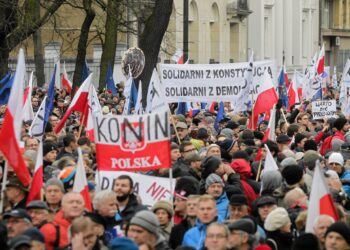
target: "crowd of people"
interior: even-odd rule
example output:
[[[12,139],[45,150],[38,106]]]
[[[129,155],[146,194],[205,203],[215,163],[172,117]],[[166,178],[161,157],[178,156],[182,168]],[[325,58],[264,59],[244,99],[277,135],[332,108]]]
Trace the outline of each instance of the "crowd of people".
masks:
[[[350,141],[349,122],[339,109],[335,118],[313,120],[310,102],[305,102],[287,111],[278,102],[276,110],[275,140],[263,140],[268,127],[268,121],[260,119],[256,130],[247,129],[250,112],[235,114],[228,102],[225,106],[225,116],[219,122],[219,128],[215,130],[216,112],[202,110],[192,118],[189,114],[172,115],[172,119],[171,164],[172,174],[176,181],[173,201],[159,200],[151,207],[144,206],[141,196],[134,192],[134,180],[129,175],[121,175],[114,180],[112,190],[100,190],[94,181],[97,169],[95,144],[87,138],[80,125],[80,113],[71,114],[63,132],[56,134],[52,131],[62,117],[72,98],[63,90],[56,90],[55,105],[45,129],[43,148],[44,186],[42,199],[26,202],[29,187],[23,186],[10,167],[3,199],[4,212],[0,224],[0,249],[29,249],[42,250],[71,249],[76,250],[121,249],[188,250],[192,249],[223,250],[263,250],[312,249],[341,250],[350,249],[350,219],[348,211],[350,207],[350,164]],[[320,215],[313,223],[313,232],[305,232],[309,201],[314,171],[320,165],[338,214],[338,221],[326,214]],[[92,212],[86,211],[82,195],[72,191],[78,156],[77,147],[82,149],[90,196],[93,208]],[[24,158],[29,170],[33,175],[39,144],[39,140],[28,135],[28,130],[32,121],[25,121],[21,137],[24,142]],[[116,115],[122,114],[124,104],[123,89],[120,87],[118,97],[107,91],[98,94],[103,114]],[[32,98],[33,110],[37,112],[46,93],[45,89],[34,88]],[[263,172],[267,152],[266,144],[279,170]],[[170,174],[168,167],[142,174],[167,178]],[[6,106],[1,106],[0,111],[0,124],[2,124]],[[1,178],[6,160],[1,156]]]

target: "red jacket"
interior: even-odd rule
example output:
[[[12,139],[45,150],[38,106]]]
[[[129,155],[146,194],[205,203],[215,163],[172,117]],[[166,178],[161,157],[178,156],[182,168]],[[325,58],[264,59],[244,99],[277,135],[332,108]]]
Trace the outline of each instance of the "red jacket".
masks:
[[[52,223],[48,223],[41,227],[40,230],[44,236],[45,238],[45,245],[47,249],[48,250],[52,250],[54,249],[54,245],[56,241],[57,230],[55,225],[58,225],[60,230],[59,235],[59,247],[61,247],[65,246],[69,244],[68,233],[68,229],[71,223],[71,222],[64,218],[63,213],[61,210],[55,215],[54,220]]]

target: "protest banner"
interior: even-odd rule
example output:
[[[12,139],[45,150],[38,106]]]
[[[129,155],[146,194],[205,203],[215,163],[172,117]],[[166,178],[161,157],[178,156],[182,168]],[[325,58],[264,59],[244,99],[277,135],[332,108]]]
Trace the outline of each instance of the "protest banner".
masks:
[[[151,176],[129,172],[121,171],[100,171],[96,176],[96,182],[100,184],[100,189],[103,190],[107,189],[112,191],[114,184],[115,180],[118,176],[123,175],[127,175],[131,177],[133,181],[134,185],[134,192],[141,197],[143,205],[152,206],[156,202],[160,200],[166,200],[171,202],[171,198],[175,188],[176,179],[173,179],[172,188],[174,190],[171,190],[170,183],[170,179],[168,178]]]
[[[160,68],[160,72],[163,89],[163,92],[168,103],[177,102],[209,102],[226,101],[235,103],[238,95],[247,85],[247,79],[249,62],[243,63],[221,64],[161,64]],[[275,79],[275,63],[272,61],[260,61],[254,62],[253,69],[253,95],[259,92],[259,85],[264,79],[264,72],[266,71],[270,75],[271,79]]]
[[[122,116],[106,116],[98,113],[94,118],[94,126],[97,164],[99,170],[114,171],[140,171],[155,170],[161,168],[169,168],[171,164],[170,155],[170,134],[169,114],[167,111],[142,115]]]
[[[336,101],[334,100],[322,100],[320,101],[316,101],[312,102],[312,109],[313,119],[319,119],[336,117]]]

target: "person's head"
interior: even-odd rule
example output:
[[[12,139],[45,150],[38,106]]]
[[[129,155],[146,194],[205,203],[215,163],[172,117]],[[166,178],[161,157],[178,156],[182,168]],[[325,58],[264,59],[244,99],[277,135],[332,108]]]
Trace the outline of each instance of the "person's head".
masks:
[[[8,237],[12,238],[21,234],[26,230],[32,227],[32,223],[30,215],[23,209],[19,208],[20,209],[15,209],[8,212],[4,214],[3,219],[5,220],[7,229]]]
[[[225,173],[224,169],[224,165],[221,159],[215,156],[211,156],[204,158],[201,164],[202,176],[201,174],[202,179],[206,179],[210,174],[214,173],[220,176],[223,176]]]
[[[25,198],[27,190],[23,185],[19,179],[15,176],[14,176],[10,178],[6,186],[5,194],[7,198],[10,203],[17,203],[23,199]]]
[[[26,206],[26,209],[32,220],[32,224],[37,227],[38,226],[42,225],[48,219],[49,209],[46,203],[42,201],[36,200],[32,201]]]
[[[213,223],[208,226],[208,227],[206,231],[206,236],[204,244],[207,250],[226,250],[228,247],[228,243],[229,231],[226,225],[217,223]]]
[[[212,196],[216,199],[217,199],[223,194],[224,188],[224,183],[220,176],[216,175],[218,174],[213,173],[208,176],[205,183],[206,193]]]
[[[349,130],[349,125],[346,118],[342,117],[340,117],[335,120],[333,125],[337,130],[342,132],[345,133]]]
[[[282,152],[285,148],[289,148],[289,144],[291,140],[289,136],[284,134],[280,134],[282,135],[277,136],[276,140],[278,147],[279,151]]]
[[[287,185],[292,186],[296,186],[303,182],[303,178],[304,172],[303,168],[298,165],[289,165],[285,167],[284,167],[282,171],[282,175]]]
[[[74,134],[70,133],[68,133],[63,139],[63,143],[64,147],[69,148],[72,150],[74,150],[78,147],[77,140]]]
[[[76,218],[82,215],[84,210],[84,200],[81,194],[79,193],[73,192],[69,192],[64,195],[62,199],[61,209],[63,213],[64,218],[71,221]]]
[[[187,200],[186,203],[186,214],[188,217],[195,218],[197,216],[198,206],[198,200],[200,196],[201,195],[190,195]]]
[[[304,191],[301,188],[297,187],[291,190],[286,193],[284,199],[284,203],[287,208],[299,207],[304,208],[304,209],[308,207],[308,198]]]
[[[152,212],[156,215],[161,226],[166,226],[170,222],[172,217],[174,213],[174,211],[171,203],[167,201],[163,200],[159,201],[158,201],[153,205],[152,210]]]
[[[57,146],[54,142],[50,141],[44,141],[43,146],[43,159],[48,162],[51,163],[52,163],[56,160],[57,154]]]
[[[239,219],[247,215],[249,215],[248,201],[247,197],[243,194],[235,194],[231,195],[229,204],[230,214],[230,220],[234,221]]]
[[[335,222],[334,218],[328,215],[319,215],[315,220],[313,228],[315,234],[319,240],[321,244],[324,244],[325,242],[325,236],[326,232],[330,225],[331,225]]]
[[[188,134],[188,127],[186,123],[184,122],[177,122],[175,128],[177,131],[178,137],[179,135],[180,140],[183,140]]]
[[[64,188],[63,184],[60,180],[55,178],[51,178],[45,183],[44,190],[45,198],[47,202],[49,205],[52,204],[57,205],[55,204],[60,204],[63,196],[64,194]]]
[[[135,215],[131,220],[130,223],[127,233],[128,238],[129,238],[135,241],[135,243],[139,246],[143,244],[144,243],[151,244],[149,245],[154,246],[159,235],[159,231],[158,231],[160,226],[159,222],[155,214],[154,214],[150,211],[145,210],[137,213]]]
[[[289,217],[288,213],[285,208],[279,207],[277,207],[269,213],[264,223],[264,229],[271,232],[279,230],[280,232],[289,233],[291,232],[291,221]]]
[[[113,191],[117,194],[117,200],[120,202],[126,201],[133,192],[133,181],[130,176],[126,175],[122,175],[118,177],[117,178],[114,183]]]
[[[172,142],[171,145],[171,152],[170,150],[171,159],[172,163],[176,162],[181,156],[180,149],[179,151],[179,147],[176,143]]]
[[[83,239],[84,249],[88,250],[92,250],[94,247],[96,243],[97,237],[94,232],[93,227],[93,223],[90,218],[86,217],[80,217],[73,220],[69,230],[70,230],[70,235],[72,240],[77,234],[82,234]]]
[[[211,156],[215,156],[216,157],[221,158],[221,150],[219,145],[215,144],[211,144],[210,146],[209,144],[206,155],[207,157]]]
[[[297,122],[302,125],[307,126],[309,121],[309,114],[305,112],[304,113],[300,113],[297,118]]]
[[[320,154],[316,151],[312,150],[306,150],[303,159],[304,167],[306,167],[310,170],[313,171],[316,165],[316,161],[318,160],[322,160],[322,158]]]
[[[325,235],[325,249],[330,250],[336,250],[340,249],[343,250],[349,249],[350,245],[350,228],[343,222],[337,222],[328,227],[328,228]]]
[[[25,142],[25,149],[28,150],[32,150],[37,151],[38,149],[39,143],[38,139],[37,139],[33,137],[29,137]]]
[[[183,141],[180,145],[179,149],[182,156],[182,157],[186,158],[189,155],[193,153],[197,152],[197,150],[194,146],[190,141]]]
[[[96,193],[93,200],[93,206],[97,213],[104,217],[114,217],[117,211],[117,196],[115,192],[110,190],[103,190],[101,191]]]
[[[341,153],[336,152],[332,152],[328,159],[328,161],[329,169],[333,170],[339,174],[343,174],[342,173],[344,170],[344,159]]]
[[[248,218],[244,218],[234,221],[235,222],[229,224],[228,227],[230,231],[229,240],[229,245],[230,249],[248,249],[249,246],[254,240],[253,234],[254,235],[256,230],[254,222],[250,219]]]
[[[57,116],[55,115],[51,115],[49,118],[49,122],[54,129],[57,124],[58,124],[59,120]]]
[[[294,138],[294,140],[295,144],[298,148],[303,150],[304,148],[305,140],[306,142],[307,138],[304,134],[300,133],[297,133]]]
[[[262,221],[264,222],[269,213],[276,208],[277,208],[277,203],[274,197],[270,196],[263,196],[259,198],[257,202],[258,213],[261,220]]]
[[[207,224],[211,222],[216,218],[217,214],[216,202],[214,198],[212,196],[208,195],[203,195],[199,197],[198,202],[198,217],[199,221],[203,224]]]

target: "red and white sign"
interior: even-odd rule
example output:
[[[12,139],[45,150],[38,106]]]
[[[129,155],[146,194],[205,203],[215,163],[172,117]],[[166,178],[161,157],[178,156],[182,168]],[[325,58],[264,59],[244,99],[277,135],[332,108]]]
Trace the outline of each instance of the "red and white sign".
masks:
[[[168,168],[171,166],[170,153],[170,128],[168,111],[143,115],[123,116],[107,116],[99,114],[94,117],[94,123],[97,163],[100,171],[138,171],[153,170],[161,168]]]

